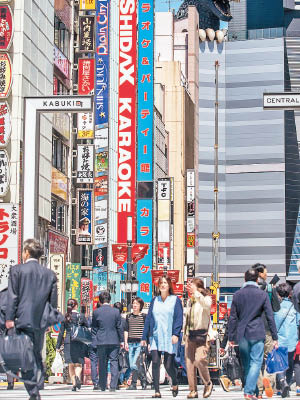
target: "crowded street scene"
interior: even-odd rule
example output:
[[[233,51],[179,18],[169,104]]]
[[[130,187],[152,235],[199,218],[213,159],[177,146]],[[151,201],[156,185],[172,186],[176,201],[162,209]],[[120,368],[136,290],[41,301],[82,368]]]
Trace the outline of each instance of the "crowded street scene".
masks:
[[[300,0],[0,0],[0,399],[54,400],[73,399],[241,399],[300,398],[300,12]]]

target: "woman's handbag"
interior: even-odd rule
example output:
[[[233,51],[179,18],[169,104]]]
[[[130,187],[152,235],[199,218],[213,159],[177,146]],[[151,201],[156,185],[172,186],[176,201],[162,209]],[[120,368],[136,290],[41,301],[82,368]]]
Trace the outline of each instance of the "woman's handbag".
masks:
[[[199,329],[201,330],[189,330],[189,335],[188,337],[190,342],[198,344],[196,345],[198,346],[205,346],[207,341],[207,339],[208,331],[204,329]]]
[[[86,326],[80,324],[80,317],[78,317],[77,322],[78,323],[72,323],[71,325],[70,340],[73,341],[77,341],[83,343],[87,345],[92,343],[92,338],[91,329],[86,327]]]

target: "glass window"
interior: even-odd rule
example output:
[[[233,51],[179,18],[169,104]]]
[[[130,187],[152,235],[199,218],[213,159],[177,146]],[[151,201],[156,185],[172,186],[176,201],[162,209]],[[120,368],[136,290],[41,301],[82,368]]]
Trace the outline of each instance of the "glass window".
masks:
[[[54,28],[54,42],[57,47],[62,51],[67,58],[69,58],[70,52],[70,34],[66,27],[64,23],[62,22],[55,15]]]
[[[60,171],[66,175],[67,175],[68,167],[68,155],[69,149],[67,145],[61,139],[54,135],[52,137],[52,166]]]

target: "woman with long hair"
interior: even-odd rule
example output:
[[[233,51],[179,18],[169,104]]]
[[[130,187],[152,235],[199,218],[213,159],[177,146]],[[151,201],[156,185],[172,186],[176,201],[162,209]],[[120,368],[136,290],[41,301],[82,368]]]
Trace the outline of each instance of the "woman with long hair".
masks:
[[[141,344],[142,346],[146,346],[146,341],[149,340],[151,350],[152,362],[152,374],[155,393],[151,398],[161,398],[159,387],[160,365],[162,352],[164,357],[164,365],[166,370],[172,381],[172,391],[173,397],[177,397],[178,391],[177,371],[175,364],[175,356],[177,352],[178,340],[182,329],[183,319],[183,309],[180,299],[174,295],[171,279],[167,276],[162,276],[158,281],[159,295],[152,300],[145,322]]]
[[[208,333],[210,322],[210,314],[212,301],[209,290],[205,289],[203,281],[199,278],[194,278],[191,283],[188,284],[187,288],[191,296],[188,303],[184,327],[185,357],[187,370],[187,374],[190,392],[187,397],[188,399],[198,398],[197,385],[196,369],[198,369],[201,378],[204,384],[204,388],[203,397],[206,398],[211,395],[213,387],[208,368],[208,354],[209,348]]]
[[[64,342],[64,355],[65,361],[69,367],[69,374],[73,384],[72,391],[76,391],[76,390],[81,388],[81,379],[82,367],[84,363],[84,357],[86,353],[86,345],[80,342],[76,341],[71,341],[71,330],[73,325],[83,325],[88,327],[88,324],[84,314],[79,314],[78,309],[78,302],[74,299],[69,299],[67,303],[67,312],[65,315],[65,319],[62,321],[59,335],[57,341],[56,348],[58,352],[63,342]],[[64,336],[65,330],[66,332],[65,339]]]

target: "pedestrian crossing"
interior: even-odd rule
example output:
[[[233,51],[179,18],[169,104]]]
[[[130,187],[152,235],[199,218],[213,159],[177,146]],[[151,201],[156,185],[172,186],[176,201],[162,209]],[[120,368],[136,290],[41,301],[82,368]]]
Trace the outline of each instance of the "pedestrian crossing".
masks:
[[[93,391],[91,386],[83,386],[80,391],[72,392],[71,390],[71,386],[65,385],[52,385],[46,387],[41,393],[42,400],[87,400],[92,399],[123,400],[137,400],[150,399],[154,391],[149,389],[145,391],[139,389],[135,391],[130,391],[123,389],[113,392],[109,392]],[[24,385],[19,385],[12,391],[7,391],[5,386],[0,386],[0,400],[19,400],[28,399],[28,396],[23,386]],[[233,390],[228,393],[225,393],[220,386],[215,386],[210,400],[221,400],[225,399],[232,400],[243,399],[243,393],[239,390]],[[162,399],[173,399],[171,390],[166,386],[162,386],[161,389]],[[187,386],[180,386],[180,390],[177,399],[186,399],[187,395],[189,391]],[[199,398],[202,398],[203,386],[198,386]],[[289,399],[299,399],[293,390]],[[282,398],[276,395],[272,398]]]

